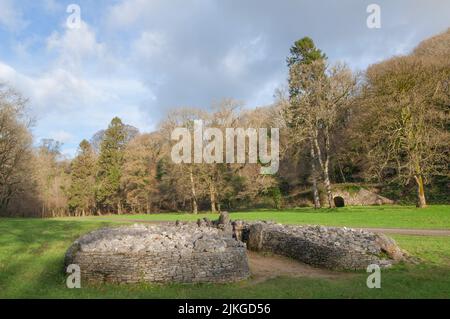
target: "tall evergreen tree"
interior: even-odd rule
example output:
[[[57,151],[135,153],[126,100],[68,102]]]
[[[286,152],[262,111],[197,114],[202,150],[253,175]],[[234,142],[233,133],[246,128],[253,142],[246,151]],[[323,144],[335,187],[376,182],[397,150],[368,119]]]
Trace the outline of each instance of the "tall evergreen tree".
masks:
[[[96,161],[93,149],[91,145],[87,140],[83,140],[80,144],[78,154],[71,164],[71,184],[68,191],[68,205],[71,212],[78,216],[90,215],[95,207],[94,187],[95,185],[95,171]]]
[[[97,207],[100,211],[107,211],[109,212],[117,210],[118,215],[122,212],[122,204],[123,198],[121,190],[121,185],[122,167],[124,155],[124,151],[126,144],[126,133],[124,124],[118,117],[112,118],[112,120],[108,128],[105,133],[103,140],[101,144],[100,153],[98,163],[96,195]]]
[[[346,65],[338,64],[331,66],[326,65],[326,56],[316,47],[310,38],[303,38],[295,43],[291,50],[291,57],[287,59],[290,70],[289,80],[290,92],[289,124],[297,141],[305,140],[309,142],[315,207],[319,207],[319,199],[316,184],[316,162],[319,164],[327,196],[328,206],[333,208],[334,204],[330,176],[330,162],[333,142],[335,134],[341,124],[342,117],[340,115],[349,105],[356,86],[356,79]]]
[[[296,41],[290,50],[291,55],[287,59],[287,63],[289,67],[295,64],[309,64],[315,61],[322,60],[326,60],[327,58],[325,54],[319,49],[315,45],[312,39],[308,37],[305,37]]]
[[[302,81],[307,72],[306,77],[312,80],[320,74],[324,74],[325,70],[326,55],[319,49],[315,45],[312,39],[308,37],[304,37],[294,43],[290,50],[290,55],[287,59],[287,64],[289,68],[289,96],[290,106],[287,113],[287,123],[294,132],[295,140],[301,140],[306,139],[309,143],[310,154],[311,158],[311,175],[313,190],[313,199],[315,208],[320,208],[321,206],[317,183],[318,173],[316,164],[318,155],[314,145],[313,136],[311,127],[306,128],[306,133],[298,129],[300,127],[304,128],[310,124],[305,121],[304,113],[298,102],[302,94],[309,89],[307,86],[310,82]],[[317,67],[304,67],[315,63]],[[318,72],[311,71],[312,68]],[[300,138],[296,137],[300,134]]]

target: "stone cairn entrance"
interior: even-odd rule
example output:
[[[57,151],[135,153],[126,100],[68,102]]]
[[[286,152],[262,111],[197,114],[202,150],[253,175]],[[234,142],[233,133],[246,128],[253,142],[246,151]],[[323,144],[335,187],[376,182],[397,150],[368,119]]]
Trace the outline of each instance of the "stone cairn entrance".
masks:
[[[247,279],[250,275],[246,249],[283,255],[313,266],[338,270],[353,270],[364,269],[370,264],[377,264],[381,267],[387,267],[396,262],[407,259],[407,254],[389,237],[364,231],[344,228],[313,226],[289,226],[268,222],[231,221],[225,211],[216,222],[201,218],[195,223],[184,223],[180,222],[154,225],[139,225],[100,229],[89,233],[77,239],[66,252],[65,265],[76,264],[80,266],[82,279],[89,282],[135,283],[140,282],[182,282],[186,283],[205,282],[231,282]]]

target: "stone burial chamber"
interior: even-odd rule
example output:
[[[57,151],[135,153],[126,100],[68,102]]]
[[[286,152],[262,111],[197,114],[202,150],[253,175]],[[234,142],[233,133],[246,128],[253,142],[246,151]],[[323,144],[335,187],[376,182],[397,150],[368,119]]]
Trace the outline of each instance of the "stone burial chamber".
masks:
[[[267,222],[259,222],[251,223],[239,222],[235,224],[236,235],[246,242],[249,250],[272,253],[286,256],[311,265],[336,270],[355,270],[366,269],[369,264],[376,264],[382,267],[388,267],[397,262],[407,260],[407,253],[398,247],[394,240],[382,234],[377,234],[361,230],[336,227],[312,226],[298,226],[284,225]]]
[[[243,242],[233,239],[228,233],[213,227],[200,227],[194,224],[173,225],[140,225],[112,228],[104,228],[89,233],[76,240],[68,250],[65,257],[65,265],[76,264],[80,266],[82,280],[89,282],[135,283],[142,282],[181,282],[185,283],[206,282],[231,282],[245,279],[250,275],[246,252],[246,247]]]
[[[177,282],[188,283],[207,282],[218,283],[239,281],[249,277],[250,273],[246,250],[271,253],[286,256],[310,265],[335,270],[361,270],[372,264],[387,267],[397,262],[409,260],[407,253],[398,247],[394,240],[384,235],[360,230],[336,227],[283,225],[271,222],[259,221],[252,222],[240,221],[231,221],[227,213],[222,213],[218,221],[211,221],[206,218],[200,219],[195,223],[180,222],[152,225],[140,225],[105,228],[93,231],[77,239],[66,252],[64,265],[76,264],[80,267],[82,280],[89,282],[133,283],[142,282]]]

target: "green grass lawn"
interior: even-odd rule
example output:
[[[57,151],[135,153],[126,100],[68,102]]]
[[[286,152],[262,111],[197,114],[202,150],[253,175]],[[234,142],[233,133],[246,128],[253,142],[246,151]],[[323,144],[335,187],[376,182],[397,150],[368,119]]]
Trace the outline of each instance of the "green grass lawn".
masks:
[[[390,269],[382,271],[382,289],[367,289],[366,284],[367,275],[364,271],[333,279],[279,277],[258,283],[248,280],[231,284],[222,284],[120,285],[84,286],[80,289],[68,289],[65,285],[66,276],[63,269],[63,259],[65,251],[76,238],[90,230],[112,224],[117,225],[124,218],[137,218],[161,220],[195,219],[199,216],[171,214],[162,215],[126,216],[116,216],[109,221],[103,221],[98,218],[70,219],[10,219],[0,218],[0,298],[433,298],[450,298],[450,237],[408,236],[398,235],[394,236],[400,246],[422,261],[417,265],[397,265]],[[343,209],[332,212],[324,210],[317,213],[310,210],[302,209],[295,211],[275,212],[265,211],[241,213],[233,213],[233,218],[270,219],[290,223],[306,223],[335,225],[385,227],[449,228],[449,206],[435,206],[425,210],[417,210],[413,208],[381,207]]]
[[[450,229],[450,205],[435,205],[424,209],[420,209],[410,206],[378,206],[356,207],[348,207],[336,209],[326,209],[314,210],[310,208],[300,208],[296,209],[275,211],[271,210],[263,210],[243,212],[235,212],[231,213],[231,219],[258,220],[271,220],[286,224],[318,224],[330,226],[373,227],[400,228],[435,229]],[[128,219],[154,221],[194,221],[200,218],[207,217],[211,219],[218,219],[218,214],[200,214],[196,215],[181,213],[165,214],[133,215],[115,215],[96,217],[87,217],[82,220],[103,220],[105,219],[118,221]],[[64,220],[74,220],[70,218]]]

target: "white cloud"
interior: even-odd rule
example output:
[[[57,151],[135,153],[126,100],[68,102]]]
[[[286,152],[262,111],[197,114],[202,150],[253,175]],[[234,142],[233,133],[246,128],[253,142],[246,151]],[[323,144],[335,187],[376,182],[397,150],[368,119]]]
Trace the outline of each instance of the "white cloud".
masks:
[[[37,76],[21,73],[10,66],[0,61],[0,82],[5,82],[17,89],[30,100],[30,110],[37,119],[38,125],[35,131],[36,141],[49,137],[65,143],[64,148],[74,148],[82,138],[89,138],[98,130],[107,126],[113,116],[120,116],[125,123],[135,126],[141,130],[146,131],[153,129],[155,124],[151,119],[149,115],[141,110],[141,106],[144,100],[151,100],[155,98],[151,91],[138,80],[118,76],[110,78],[106,76],[100,77],[89,75],[85,77],[74,74],[67,70],[57,68]]]
[[[57,2],[56,0],[43,0],[44,7],[48,12],[53,13],[58,12],[56,11],[61,10],[64,8],[62,4]]]
[[[149,13],[157,10],[157,8],[161,6],[162,2],[158,0],[149,1],[147,0],[129,0],[127,1],[123,1],[115,5],[111,6],[108,12],[108,16],[107,21],[109,25],[114,28],[120,28],[127,27],[135,23],[144,16]]]
[[[70,29],[66,28],[61,32],[54,31],[47,39],[46,46],[49,53],[56,54],[45,72],[35,72],[19,71],[11,66],[0,61],[0,81],[6,82],[17,89],[30,99],[31,108],[43,127],[57,126],[58,130],[52,127],[51,134],[68,139],[68,135],[64,136],[58,133],[64,132],[75,135],[74,128],[77,123],[84,128],[94,131],[106,126],[113,116],[121,115],[124,121],[137,126],[141,129],[147,129],[149,125],[142,114],[141,107],[143,101],[156,99],[153,93],[134,76],[127,73],[120,73],[116,57],[106,50],[104,44],[97,41],[96,33],[83,21],[80,29]],[[157,34],[144,33],[141,38],[142,42],[139,47],[143,54],[149,54],[151,50],[157,50],[157,42],[162,40]],[[46,133],[38,130],[38,138],[44,138]]]
[[[97,91],[88,81],[73,74],[66,70],[59,68],[51,70],[37,76],[29,76],[19,72],[10,66],[0,61],[0,80],[7,83],[21,92],[32,102],[34,112],[41,114],[56,111],[66,111],[71,108],[76,107],[77,104],[82,104],[88,101],[93,100],[101,101],[103,95],[101,91]]]
[[[28,23],[23,19],[22,14],[14,5],[12,0],[2,0],[0,3],[0,28],[3,24],[3,26],[12,31],[18,31],[24,28]]]
[[[97,42],[96,35],[94,31],[84,22],[82,22],[80,28],[74,29],[66,28],[62,34],[56,31],[51,34],[47,39],[47,49],[50,51],[54,51],[59,55],[58,63],[67,67],[74,69],[78,69],[82,67],[86,59],[101,59],[105,57],[105,52],[106,52],[104,44]]]
[[[273,101],[276,90],[281,88],[285,82],[286,74],[282,73],[277,76],[274,75],[273,79],[271,79],[261,85],[260,89],[253,93],[248,99],[248,104],[253,107],[256,106],[264,106],[268,104],[268,101]]]
[[[132,46],[133,50],[131,51],[140,59],[151,59],[162,54],[166,52],[167,46],[167,40],[163,33],[155,31],[144,31],[137,40],[135,40]]]
[[[441,0],[429,0],[430,4],[409,6],[409,0],[388,1],[380,0],[383,10],[383,28],[374,32],[365,25],[366,12],[364,4],[310,2],[301,0],[276,2],[261,0],[236,1],[184,0],[117,0],[106,5],[104,1],[83,2],[82,18],[86,19],[80,29],[68,29],[64,27],[52,32],[66,17],[65,5],[55,0],[41,0],[37,6],[26,1],[0,0],[0,45],[10,42],[12,48],[1,51],[0,70],[0,81],[8,81],[30,99],[33,111],[38,114],[36,132],[38,138],[48,137],[49,133],[67,139],[65,147],[73,153],[81,138],[88,138],[97,130],[106,127],[113,116],[119,115],[125,122],[144,130],[150,130],[169,108],[184,105],[208,107],[211,101],[229,97],[244,101],[251,107],[273,102],[273,90],[286,82],[287,70],[285,59],[293,42],[306,35],[311,36],[319,47],[330,57],[330,62],[343,59],[353,67],[363,68],[369,64],[393,54],[405,53],[421,39],[438,31],[448,24],[449,3]],[[30,20],[30,25],[40,27],[28,28],[14,39],[14,32],[25,25],[24,17]],[[313,16],[310,12],[320,12],[320,20]],[[75,136],[73,141],[62,131]]]
[[[17,74],[14,68],[13,68],[6,64],[0,62],[0,79],[6,80],[4,79],[7,79],[9,83],[10,82],[12,81],[13,83],[17,82]]]
[[[198,18],[198,13],[204,14],[216,10],[219,2],[208,0],[173,0],[169,1],[165,0],[121,0],[110,6],[106,12],[106,23],[108,27],[117,30],[130,29],[139,26],[145,25],[148,27],[152,25],[158,25],[168,23],[176,27],[181,23],[186,22],[195,24],[197,22],[190,19]]]
[[[74,135],[66,131],[62,130],[57,130],[59,131],[51,131],[49,134],[49,138],[53,139],[60,142],[65,143],[74,141]]]
[[[225,56],[222,61],[222,63],[225,68],[227,72],[234,76],[240,75],[241,73],[246,71],[246,68],[250,66],[254,63],[261,61],[265,58],[265,46],[263,37],[260,35],[247,42],[241,43],[231,49]]]
[[[19,41],[15,41],[12,45],[12,49],[19,59],[20,58],[24,59],[26,58],[30,58],[29,48],[38,41],[35,37],[29,37]]]

